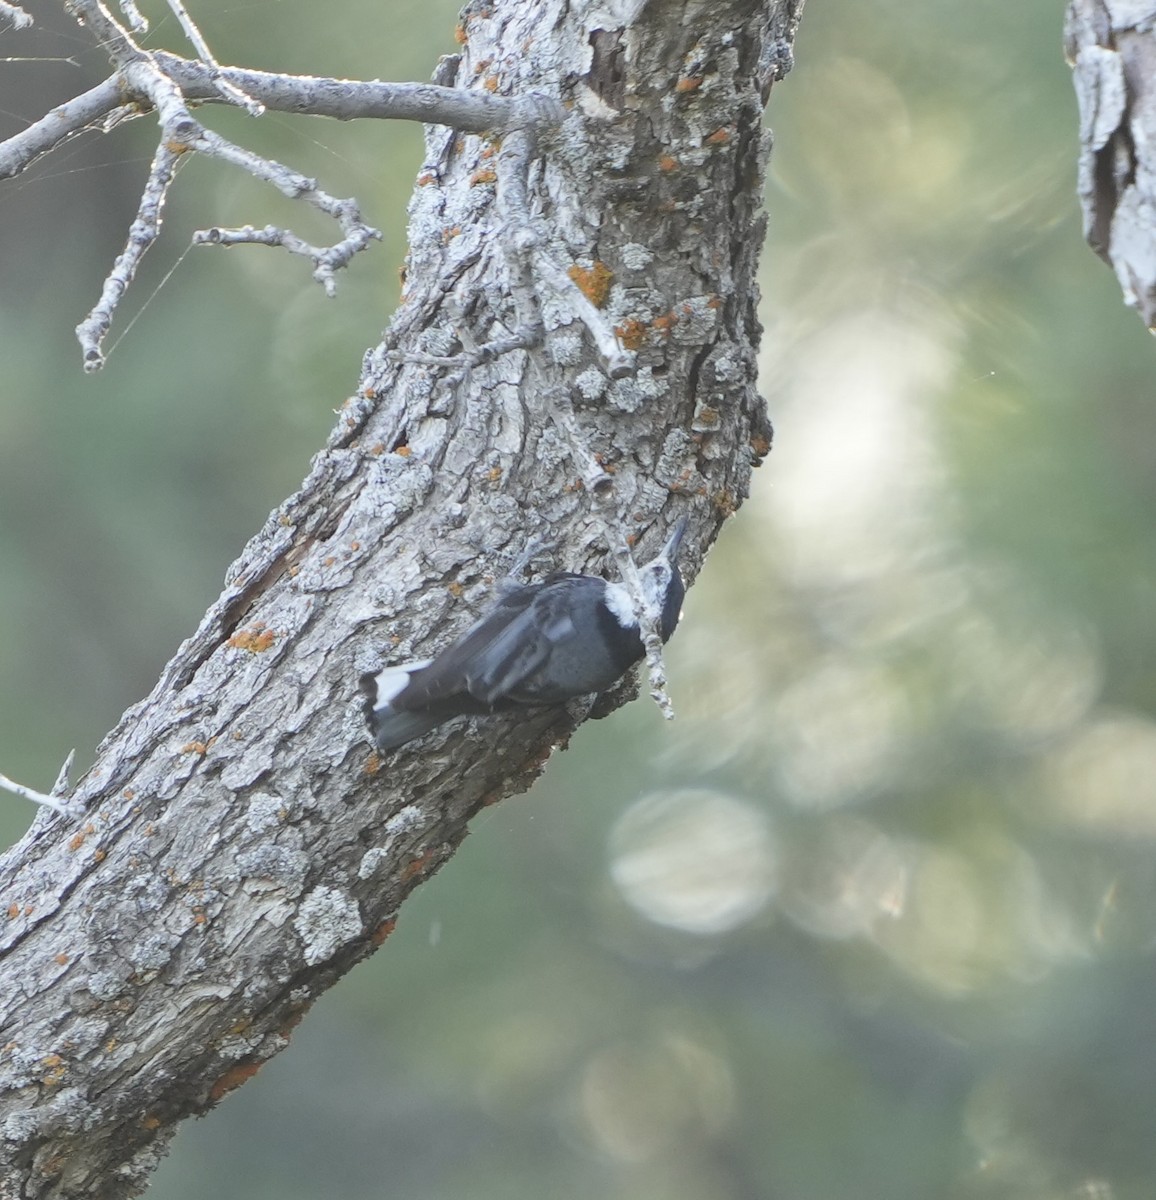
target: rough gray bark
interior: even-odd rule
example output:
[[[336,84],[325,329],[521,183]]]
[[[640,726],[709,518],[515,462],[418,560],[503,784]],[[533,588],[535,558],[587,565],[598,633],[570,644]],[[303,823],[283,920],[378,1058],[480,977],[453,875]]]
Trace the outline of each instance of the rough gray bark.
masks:
[[[1080,150],[1078,188],[1084,219],[1084,233],[1090,245],[1115,271],[1127,304],[1137,309],[1150,330],[1156,327],[1156,28],[1156,4],[1149,0],[1071,0],[1065,19],[1065,51],[1071,65],[1080,114]]]
[[[88,806],[79,826],[48,812],[0,863],[0,1164],[7,1197],[117,1197],[139,1193],[180,1118],[207,1110],[281,1048],[314,998],[385,939],[408,892],[450,857],[478,808],[526,787],[588,712],[583,708],[450,727],[380,762],[367,742],[356,684],[362,670],[436,650],[484,609],[492,583],[532,536],[556,538],[556,565],[597,572],[609,566],[609,533],[619,526],[650,555],[677,514],[691,513],[689,568],[742,498],[771,435],[755,385],[756,289],[766,137],[759,118],[770,85],[786,71],[802,0],[475,0],[463,14],[461,54],[440,67],[439,82],[511,95],[538,90],[562,98],[571,115],[523,167],[529,142],[432,129],[412,202],[407,291],[382,346],[367,356],[362,383],[299,491],[276,509],[230,570],[224,591],[146,697],[109,733],[75,795]],[[587,300],[635,359],[612,380],[588,326],[575,317]],[[488,357],[474,347],[516,343],[537,318],[527,284],[541,297],[542,343]],[[588,299],[566,298],[570,279]]]

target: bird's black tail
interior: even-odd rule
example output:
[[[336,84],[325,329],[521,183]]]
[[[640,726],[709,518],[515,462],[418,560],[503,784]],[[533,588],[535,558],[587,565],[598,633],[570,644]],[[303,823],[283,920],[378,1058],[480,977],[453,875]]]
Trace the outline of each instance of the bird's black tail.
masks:
[[[379,750],[386,753],[430,731],[445,718],[420,711],[409,711],[393,708],[391,702],[407,686],[411,675],[427,666],[428,661],[408,663],[386,668],[378,673],[367,673],[361,677],[360,686],[365,698],[364,710],[371,731]]]

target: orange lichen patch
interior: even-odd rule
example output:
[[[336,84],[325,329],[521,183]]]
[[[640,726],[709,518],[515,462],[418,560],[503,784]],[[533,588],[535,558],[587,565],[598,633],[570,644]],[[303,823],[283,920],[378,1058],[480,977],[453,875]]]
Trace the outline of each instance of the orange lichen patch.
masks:
[[[292,1034],[304,1017],[310,1006],[307,1004],[302,1006],[291,1014],[278,1029],[279,1036],[288,1040]]]
[[[419,874],[423,873],[433,856],[430,851],[425,851],[407,865],[402,872],[402,879],[408,880]]]
[[[47,1086],[55,1086],[61,1081],[67,1070],[67,1062],[59,1055],[54,1053],[41,1058],[40,1066],[45,1069],[45,1073],[41,1078],[41,1083]]]
[[[363,774],[370,776],[376,775],[382,766],[382,762],[380,757],[377,752],[371,752],[363,768]]]
[[[448,585],[447,589],[455,599],[460,597],[464,591],[463,585],[457,581],[453,581]]]
[[[723,145],[730,142],[732,135],[732,130],[728,127],[720,127],[704,139],[705,143],[712,145]]]
[[[460,225],[455,225],[444,230],[442,234],[442,239],[443,245],[447,244],[452,240],[460,235],[462,230]]]
[[[576,264],[568,268],[568,275],[588,300],[598,308],[603,308],[607,302],[614,273],[602,261],[595,261],[589,269]]]
[[[84,844],[89,833],[93,832],[93,827],[90,825],[83,831],[76,833],[69,839],[68,846],[70,850],[74,852],[80,849]]]
[[[391,918],[384,921],[376,928],[371,936],[371,942],[374,947],[379,947],[394,930],[397,923],[396,919]]]
[[[489,68],[492,63],[492,58],[482,58],[474,65],[474,71],[475,75],[480,75]]]
[[[107,1054],[111,1054],[117,1047],[119,1043],[117,1038],[113,1037],[107,1040],[103,1047],[103,1051]]]
[[[384,453],[386,448],[384,442],[377,442],[369,448],[368,453],[375,457],[379,456]]]
[[[500,147],[500,141],[493,141],[486,145],[482,150],[479,157],[484,160],[492,158],[497,152]]]
[[[674,327],[678,320],[678,316],[672,312],[656,317],[652,323],[652,327],[664,338],[669,338]]]
[[[126,800],[130,801],[134,799],[136,794],[135,789],[127,786],[122,792],[122,797]]]
[[[107,852],[102,849],[98,849],[93,852],[93,861],[98,863],[104,860],[107,856]]]
[[[213,1085],[210,1091],[210,1102],[216,1104],[227,1094],[249,1080],[259,1071],[261,1064],[256,1062],[249,1062],[235,1065],[224,1073]]]
[[[190,146],[182,142],[175,140],[168,140],[164,143],[166,148],[170,153],[177,154],[183,154],[189,150]]]
[[[722,308],[724,303],[723,298],[717,294],[712,294],[706,302],[708,308],[716,311]]]
[[[476,186],[484,184],[491,184],[496,182],[497,176],[495,169],[489,166],[485,166],[478,169],[472,174],[469,181],[471,186]]]
[[[26,916],[31,916],[36,910],[34,904],[26,903],[23,908],[23,914]]]
[[[677,159],[668,154],[664,154],[659,158],[658,163],[659,169],[665,173],[669,173],[678,169],[679,163]]]
[[[465,45],[467,41],[468,37],[467,31],[464,23],[459,22],[455,27],[453,33],[455,42],[460,45]]]
[[[351,551],[358,551],[361,547],[360,541],[355,540],[350,543],[350,547]]]
[[[615,327],[615,332],[624,349],[632,351],[636,351],[642,347],[646,334],[646,326],[640,321],[635,318],[628,318],[620,325]]]
[[[66,953],[61,952],[54,956],[54,961],[59,965],[67,965],[70,961],[70,956]]]
[[[277,1029],[278,1036],[288,1042],[291,1038],[293,1033],[304,1017],[310,1005],[304,1005],[290,1015],[282,1025]]]
[[[488,91],[492,93],[498,92],[499,82],[496,76],[489,74],[482,82],[482,86]]]
[[[498,466],[494,466],[487,472],[485,477],[487,482],[494,483],[498,481],[502,477],[503,471],[502,467]]]
[[[675,92],[681,94],[688,94],[697,91],[702,85],[704,81],[704,76],[687,76],[679,79],[675,85]]]
[[[145,1114],[141,1119],[140,1123],[143,1128],[151,1131],[159,1128],[161,1124],[161,1119],[152,1114]]]
[[[21,909],[19,904],[11,903],[6,910],[8,918],[14,920],[20,915]]]
[[[276,639],[275,633],[259,622],[250,627],[239,631],[229,638],[227,644],[235,648],[245,650],[255,654],[268,650],[274,643]]]
[[[194,740],[183,745],[181,749],[181,753],[195,753],[201,755],[205,755],[215,742],[217,738],[214,736],[206,741]]]
[[[394,453],[403,457],[409,457],[412,453],[412,449],[407,445],[402,445],[397,447]]]

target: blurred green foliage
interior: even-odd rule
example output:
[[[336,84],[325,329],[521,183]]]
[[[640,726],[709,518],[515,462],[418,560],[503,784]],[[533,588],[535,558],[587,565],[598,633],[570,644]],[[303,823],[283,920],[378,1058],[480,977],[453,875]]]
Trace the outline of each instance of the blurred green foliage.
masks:
[[[671,730],[645,702],[582,731],[532,794],[483,813],[462,852],[407,905],[386,948],[320,1002],[279,1058],[208,1120],[182,1132],[151,1193],[160,1200],[200,1197],[619,1198],[623,1200],[1146,1200],[1156,1193],[1156,868],[1156,520],[1156,412],[1152,344],[1106,268],[1082,245],[1074,197],[1076,114],[1053,0],[825,1],[806,10],[794,71],[773,93],[763,377],[779,439],[753,496],[710,557],[669,654],[679,724]],[[83,760],[193,626],[244,539],[302,476],[395,300],[407,194],[421,154],[415,130],[212,111],[211,124],[359,199],[386,241],[359,259],[328,302],[297,260],[259,249],[182,251],[194,226],[308,218],[218,164],[193,162],[173,190],[165,232],[120,320],[140,314],[100,377],[83,378],[73,335],[123,237],[152,145],[150,123],[65,147],[0,194],[0,770],[43,788],[73,744]],[[222,62],[352,77],[423,78],[451,44],[455,9],[446,3],[284,3],[208,7],[197,16]],[[34,34],[3,34],[5,52],[74,59],[0,65],[4,129],[15,129],[100,74],[84,33],[63,24]],[[0,834],[13,841],[30,817],[14,799],[0,808]],[[155,40],[181,44],[156,4]]]

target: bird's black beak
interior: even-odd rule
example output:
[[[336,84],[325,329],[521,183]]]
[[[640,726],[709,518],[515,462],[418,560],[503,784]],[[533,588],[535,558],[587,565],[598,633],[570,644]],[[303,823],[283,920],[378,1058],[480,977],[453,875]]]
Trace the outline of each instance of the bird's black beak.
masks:
[[[673,565],[677,564],[677,557],[682,540],[688,526],[689,516],[683,516],[676,524],[660,555]]]

